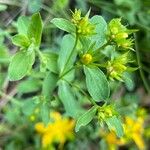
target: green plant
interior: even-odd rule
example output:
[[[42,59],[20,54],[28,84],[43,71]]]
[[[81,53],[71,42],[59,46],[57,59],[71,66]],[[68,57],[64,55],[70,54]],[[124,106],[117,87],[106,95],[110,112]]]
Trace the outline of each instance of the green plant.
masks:
[[[12,37],[13,44],[20,47],[16,54],[13,56],[9,66],[8,73],[9,79],[12,81],[20,80],[26,76],[30,78],[35,70],[41,74],[41,79],[42,89],[36,96],[38,99],[36,103],[34,99],[29,101],[22,109],[26,109],[27,106],[31,111],[24,112],[29,116],[33,114],[34,108],[40,107],[41,114],[41,118],[45,123],[49,123],[49,113],[51,108],[53,107],[52,102],[59,99],[62,104],[67,115],[77,120],[76,127],[77,132],[80,128],[80,127],[88,124],[93,118],[97,118],[101,125],[107,124],[110,130],[114,129],[120,138],[123,134],[123,129],[120,120],[119,114],[115,108],[114,103],[111,99],[110,92],[110,81],[118,80],[123,82],[127,72],[133,71],[137,68],[131,67],[135,64],[132,55],[134,55],[133,41],[132,33],[136,31],[128,29],[121,23],[121,19],[113,19],[107,24],[102,16],[96,15],[89,19],[90,11],[83,17],[80,10],[75,9],[75,12],[72,12],[72,19],[68,20],[61,18],[55,18],[51,20],[54,25],[62,30],[63,30],[69,33],[63,36],[59,53],[55,53],[51,51],[43,51],[40,49],[40,45],[42,33],[42,21],[39,13],[34,14],[31,18],[25,17],[20,17],[17,22],[18,34]],[[79,101],[84,97],[92,107],[88,110],[83,110],[83,104]],[[78,95],[80,95],[81,99],[77,99]],[[35,63],[36,59],[40,62]],[[32,78],[31,81],[36,79]]]

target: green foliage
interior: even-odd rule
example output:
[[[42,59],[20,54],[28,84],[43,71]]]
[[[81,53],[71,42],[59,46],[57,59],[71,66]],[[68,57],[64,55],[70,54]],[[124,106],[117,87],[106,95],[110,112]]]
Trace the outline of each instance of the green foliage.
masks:
[[[43,54],[44,58],[45,57],[47,64],[46,63],[46,68],[52,72],[57,74],[58,73],[58,69],[57,64],[58,54],[57,54],[53,52],[46,52],[44,53]]]
[[[72,117],[74,117],[74,118],[78,116],[79,114],[80,109],[78,103],[75,98],[75,96],[74,96],[72,91],[71,90],[69,85],[67,85],[69,84],[63,81],[62,80],[59,84],[58,94],[60,98],[60,99],[64,106],[67,114]]]
[[[72,17],[71,21],[61,18],[54,18],[51,22],[57,27],[64,31],[71,33],[63,36],[58,54],[53,52],[41,52],[40,48],[42,29],[42,21],[39,13],[33,14],[30,20],[25,17],[18,18],[18,28],[19,34],[12,37],[12,42],[17,46],[21,47],[20,51],[14,56],[9,66],[9,78],[13,81],[22,79],[30,71],[35,60],[35,55],[37,55],[40,61],[39,68],[40,72],[43,73],[42,78],[43,78],[40,107],[40,117],[44,124],[48,124],[49,120],[49,100],[53,101],[60,100],[67,115],[77,119],[76,130],[78,132],[81,126],[86,126],[97,114],[98,109],[98,121],[102,124],[105,122],[110,130],[115,129],[117,136],[121,137],[123,134],[121,123],[116,116],[114,108],[107,104],[110,94],[110,87],[106,72],[107,71],[110,79],[117,79],[123,81],[122,77],[126,70],[126,63],[128,63],[127,54],[129,53],[122,53],[116,52],[116,55],[110,57],[105,51],[105,47],[116,44],[118,47],[118,40],[122,40],[122,37],[117,36],[117,40],[114,44],[109,38],[116,28],[118,33],[127,32],[133,33],[122,25],[120,19],[112,20],[109,24],[109,29],[106,23],[102,16],[93,16],[90,20],[89,15],[90,11],[82,18],[80,10],[75,9],[74,14],[72,11]],[[35,92],[41,89],[33,82],[36,79],[25,82],[20,85],[20,93]],[[83,77],[85,75],[84,85],[88,92],[85,92],[84,89],[79,87],[72,82],[76,81],[75,74],[78,70],[84,71]],[[93,106],[85,113],[79,117],[80,113],[83,111],[81,103],[78,99],[79,94],[87,98]],[[28,101],[31,105],[30,111],[31,119],[34,120],[33,112],[36,106],[32,101]],[[105,103],[101,108],[95,103],[103,102]],[[75,88],[79,90],[77,95],[73,93],[74,89]],[[129,80],[125,79],[125,83],[130,84]],[[30,85],[32,83],[31,89],[25,87]],[[106,68],[102,72],[101,67]],[[23,25],[23,30],[19,27]],[[130,51],[130,46],[126,48]],[[78,60],[78,55],[82,59]],[[106,59],[102,59],[102,57],[106,57]]]
[[[35,46],[39,47],[41,42],[42,28],[43,25],[42,24],[41,17],[39,13],[34,14],[31,18],[30,25],[29,23],[28,32],[27,30],[28,37],[35,45]]]
[[[74,55],[76,54],[70,55],[73,53],[73,49],[75,42],[75,40],[73,36],[69,34],[67,35],[65,35],[62,40],[60,54],[59,52],[58,62],[58,66],[60,73],[62,73],[66,70],[64,69],[70,69],[71,65],[72,66],[74,62]]]
[[[140,78],[136,75],[139,72],[131,73],[142,66],[146,71],[148,76],[147,67],[143,67],[146,62],[138,66],[139,60],[135,62],[135,54],[139,51],[134,45],[134,33],[138,31],[130,28],[133,27],[127,25],[122,18],[114,18],[110,20],[110,16],[103,9],[100,15],[90,15],[92,9],[84,13],[79,9],[70,12],[71,16],[64,9],[69,6],[69,1],[65,0],[53,2],[49,9],[48,1],[37,0],[25,3],[25,8],[22,13],[27,14],[38,12],[29,16],[20,16],[16,22],[14,21],[6,31],[0,30],[0,105],[2,120],[2,125],[0,125],[0,135],[5,136],[6,140],[0,141],[0,147],[7,149],[69,149],[89,149],[95,141],[96,147],[106,149],[117,149],[119,145],[133,146],[133,140],[140,149],[144,144],[142,140],[143,132],[143,126],[146,113],[141,108],[137,92],[144,96],[144,90],[138,89]],[[136,21],[135,14],[141,8],[134,9],[132,4],[136,1],[131,2],[127,1],[125,4],[125,9],[132,5],[131,10],[123,15],[127,16],[129,23],[133,16],[133,25]],[[81,5],[86,10],[88,5],[85,0],[81,2],[76,0],[76,5]],[[115,0],[114,4],[118,6],[123,6],[124,0]],[[117,8],[116,13],[122,15],[122,8]],[[114,8],[110,1],[109,8]],[[135,141],[135,134],[140,142]],[[14,47],[7,41],[10,39]],[[97,2],[104,5],[102,0]],[[16,3],[17,6],[20,7],[20,3]],[[141,14],[137,14],[139,20]],[[56,27],[63,31],[56,30],[55,27]],[[142,105],[146,105],[145,99]],[[142,78],[144,74],[140,71]],[[11,54],[8,48],[12,49]],[[6,9],[4,5],[2,11]],[[17,50],[15,46],[20,47]],[[8,82],[10,81],[18,81],[16,82]],[[98,140],[102,141],[98,144]],[[98,0],[93,0],[94,3]]]
[[[58,78],[57,75],[51,72],[48,72],[43,82],[42,92],[44,96],[48,99],[50,99],[52,96],[52,94],[54,90],[56,87],[57,82]]]
[[[91,122],[91,121],[94,117],[96,113],[98,107],[96,106],[94,106],[91,108],[78,118],[75,129],[76,132],[78,132],[81,127],[84,126],[85,126]]]
[[[100,69],[96,68],[92,68],[84,67],[84,70],[86,78],[86,82],[87,88],[90,94],[94,100],[98,102],[101,101],[106,101],[108,99],[110,92],[109,85],[105,75],[103,73]]]
[[[29,37],[27,37],[23,34],[18,34],[14,36],[13,35],[12,42],[13,44],[20,47],[23,47],[27,48],[30,44],[30,40],[27,38]]]
[[[33,51],[29,52],[31,51],[20,51],[16,53],[13,57],[9,66],[8,72],[9,78],[12,81],[19,80],[21,79],[30,71],[35,60],[35,52]]]
[[[92,37],[92,41],[95,42],[96,40],[96,46],[99,47],[103,45],[106,41],[106,34],[107,28],[107,24],[103,17],[98,15],[93,16],[90,20],[93,24],[96,24],[96,29],[95,30],[96,34],[93,36]]]
[[[54,25],[60,29],[70,33],[75,33],[76,31],[76,29],[74,25],[69,21],[65,19],[61,18],[55,18],[52,20],[51,21]]]
[[[17,21],[17,25],[18,33],[20,34],[27,35],[28,27],[29,27],[29,23],[30,21],[28,17],[24,16],[20,16]]]
[[[123,135],[123,131],[124,133],[123,128],[121,122],[117,117],[113,116],[114,117],[109,118],[106,120],[106,124],[107,124],[109,129],[111,130],[115,130],[116,133],[118,137],[122,137]]]
[[[30,93],[34,92],[39,91],[41,87],[41,83],[38,79],[30,78],[27,80],[23,81],[18,84],[17,89],[19,93]]]
[[[22,79],[31,69],[33,64],[34,64],[35,58],[35,52],[40,45],[41,40],[42,28],[42,23],[41,18],[39,13],[32,15],[30,22],[26,17],[22,17],[18,19],[18,30],[20,34],[13,36],[12,41],[15,45],[19,46],[24,48],[23,51],[19,51],[12,59],[10,64],[8,73],[9,75],[10,80],[13,81]],[[23,28],[20,27],[22,26]]]

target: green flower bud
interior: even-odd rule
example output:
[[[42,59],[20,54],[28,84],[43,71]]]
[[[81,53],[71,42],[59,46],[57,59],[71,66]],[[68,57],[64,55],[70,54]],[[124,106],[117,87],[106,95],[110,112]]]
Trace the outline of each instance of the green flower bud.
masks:
[[[72,20],[71,21],[75,24],[77,25],[81,19],[81,10],[78,10],[76,8],[74,14],[72,11]]]
[[[112,34],[117,34],[119,30],[118,29],[117,27],[113,27],[110,29]]]
[[[129,35],[125,32],[121,32],[123,33],[118,33],[116,36],[117,39],[126,39],[128,36]]]

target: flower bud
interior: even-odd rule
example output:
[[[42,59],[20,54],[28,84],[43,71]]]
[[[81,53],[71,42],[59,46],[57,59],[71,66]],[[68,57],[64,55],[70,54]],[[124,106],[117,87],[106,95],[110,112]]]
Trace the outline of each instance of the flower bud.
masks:
[[[85,54],[82,56],[81,61],[83,64],[87,64],[91,63],[93,58],[92,59],[92,55],[87,53],[88,54]]]
[[[95,25],[94,25],[91,23],[90,22],[88,16],[89,15],[87,15],[83,17],[81,17],[81,11],[76,9],[75,10],[74,14],[72,11],[72,22],[76,25],[77,31],[78,34],[86,36],[95,34],[94,30],[95,32]]]

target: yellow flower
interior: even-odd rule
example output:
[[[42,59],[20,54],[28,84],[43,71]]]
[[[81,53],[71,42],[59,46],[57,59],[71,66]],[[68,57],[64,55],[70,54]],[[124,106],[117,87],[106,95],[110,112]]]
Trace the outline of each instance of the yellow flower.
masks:
[[[71,20],[75,25],[77,29],[77,33],[81,35],[86,36],[95,34],[95,24],[94,26],[91,22],[90,24],[89,17],[90,10],[84,17],[81,17],[81,10],[78,10],[76,8],[74,14],[72,11],[72,20]]]
[[[124,49],[129,49],[133,50],[132,47],[133,43],[133,39],[129,38],[128,38],[130,34],[131,34],[137,31],[138,30],[131,30],[126,28],[126,26],[122,25],[120,17],[119,20],[117,17],[116,19],[112,19],[109,24],[108,27],[108,34],[110,38],[111,41],[115,42],[118,46],[119,47],[123,48]]]
[[[125,120],[125,124],[123,125],[126,138],[130,140],[130,139],[134,140],[134,141],[140,150],[141,150],[145,149],[144,142],[142,136],[142,135],[144,131],[143,125],[144,121],[143,118],[140,117],[136,119],[135,120],[129,117],[126,117]]]
[[[97,115],[98,115],[98,118],[99,122],[103,124],[104,121],[105,123],[105,120],[113,116],[117,115],[116,109],[115,109],[114,105],[104,105],[101,107],[99,107]]]
[[[35,129],[38,133],[42,135],[42,145],[43,147],[47,147],[55,142],[60,143],[60,147],[61,146],[65,143],[67,139],[72,139],[74,136],[73,131],[75,123],[74,120],[70,120],[69,118],[62,118],[61,114],[57,112],[54,112],[50,114],[50,116],[53,121],[54,122],[49,123],[46,127],[43,123],[38,123],[35,125]]]
[[[117,147],[118,146],[126,144],[125,143],[125,142],[124,138],[117,138],[116,134],[114,134],[116,133],[112,131],[104,135],[104,138],[108,145],[108,149],[111,150],[115,150]]]
[[[45,132],[45,128],[43,123],[39,122],[40,123],[36,123],[35,128],[35,129],[38,133],[43,134]]]

